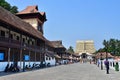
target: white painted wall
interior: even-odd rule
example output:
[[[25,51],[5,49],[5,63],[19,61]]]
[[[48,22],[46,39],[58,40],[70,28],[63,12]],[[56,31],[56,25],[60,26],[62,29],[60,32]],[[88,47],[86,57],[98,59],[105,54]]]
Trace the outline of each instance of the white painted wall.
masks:
[[[56,62],[55,58],[50,57],[50,61],[49,58],[47,61],[46,58],[48,56],[45,56],[45,58],[46,66],[49,62],[50,64],[50,65],[54,66]]]
[[[6,66],[7,66],[8,62],[0,62],[0,71],[4,71]],[[25,66],[28,65],[30,65],[32,67],[34,63],[36,64],[40,64],[42,62],[25,62]],[[18,62],[18,65],[20,69],[23,69],[23,62]],[[13,62],[10,62],[9,66],[9,68],[12,63],[13,65]]]
[[[119,71],[120,69],[120,61],[115,61],[114,59],[108,59],[109,63],[109,66],[111,61],[112,65],[112,66],[109,67],[114,70],[115,70],[115,67],[113,67],[113,61],[115,66],[116,64],[116,62],[118,62],[119,66]],[[104,61],[106,61],[106,59],[102,60],[103,64],[103,66],[105,66]],[[101,60],[100,59],[98,60],[100,63],[99,67],[101,64]],[[98,64],[98,63],[97,62],[97,64]]]
[[[0,62],[0,71],[4,71],[6,66],[7,66],[8,62]]]

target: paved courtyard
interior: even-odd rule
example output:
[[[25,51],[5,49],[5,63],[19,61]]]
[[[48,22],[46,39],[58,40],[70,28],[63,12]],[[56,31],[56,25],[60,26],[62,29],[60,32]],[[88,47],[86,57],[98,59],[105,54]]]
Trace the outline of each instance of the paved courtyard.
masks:
[[[14,74],[4,76],[0,76],[0,80],[120,80],[120,72],[117,72],[113,70],[110,70],[110,74],[106,74],[105,68],[104,70],[100,70],[100,68],[93,64],[85,63],[84,64],[80,63],[74,63],[76,64],[64,65],[58,66],[49,68],[45,68],[43,69],[37,70],[26,72]]]

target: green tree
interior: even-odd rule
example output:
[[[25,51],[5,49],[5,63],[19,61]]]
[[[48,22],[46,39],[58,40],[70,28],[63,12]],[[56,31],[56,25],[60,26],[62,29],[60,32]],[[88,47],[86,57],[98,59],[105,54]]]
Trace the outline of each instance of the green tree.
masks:
[[[0,0],[0,6],[14,14],[18,12],[17,8],[18,9],[16,6],[12,6],[7,2],[4,0]]]
[[[72,46],[70,46],[67,51],[72,54],[74,53],[74,51]]]
[[[120,56],[120,40],[116,39],[112,39],[108,40],[109,41],[105,40],[103,42],[104,48],[100,48],[97,52],[108,52],[112,54],[113,55]]]

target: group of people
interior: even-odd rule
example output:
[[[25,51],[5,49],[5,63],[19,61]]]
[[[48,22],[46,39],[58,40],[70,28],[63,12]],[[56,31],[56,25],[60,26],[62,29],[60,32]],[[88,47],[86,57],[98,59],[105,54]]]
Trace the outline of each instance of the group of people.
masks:
[[[42,64],[35,64],[35,62],[32,66],[30,65],[25,65],[23,69],[25,70],[32,69],[42,68],[46,67],[50,67],[51,66],[50,63],[47,64],[43,62],[40,63]],[[19,72],[21,70],[19,66],[16,64],[18,63],[14,64],[16,63],[12,64],[7,64],[5,68],[4,72]]]
[[[5,72],[19,72],[20,71],[20,67],[15,64],[11,64],[10,67],[8,63],[4,71]]]
[[[106,70],[106,74],[109,74],[110,62],[107,60],[105,60],[104,63]],[[115,65],[113,61],[113,67],[115,67],[115,70],[118,71],[119,71],[119,65],[117,61]],[[99,68],[100,61],[98,59],[98,64],[97,62]],[[111,65],[112,65],[112,64],[111,63]]]

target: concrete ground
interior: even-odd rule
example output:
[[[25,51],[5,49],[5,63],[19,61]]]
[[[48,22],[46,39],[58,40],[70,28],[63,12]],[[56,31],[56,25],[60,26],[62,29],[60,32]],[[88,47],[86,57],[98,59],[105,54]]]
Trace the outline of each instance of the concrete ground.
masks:
[[[106,74],[106,73],[105,69],[101,70],[100,69],[99,67],[96,66],[98,65],[86,63],[74,63],[76,64],[63,65],[54,67],[41,69],[32,71],[24,72],[15,74],[7,75],[0,76],[0,80],[120,80],[120,72],[117,72],[113,70],[110,70],[110,74]]]

